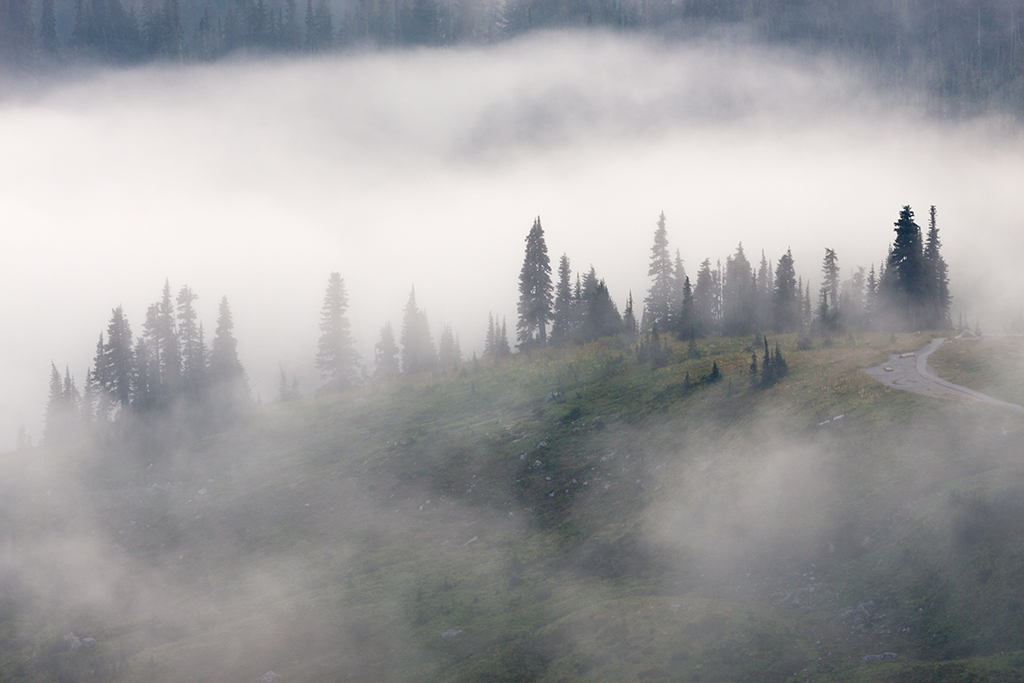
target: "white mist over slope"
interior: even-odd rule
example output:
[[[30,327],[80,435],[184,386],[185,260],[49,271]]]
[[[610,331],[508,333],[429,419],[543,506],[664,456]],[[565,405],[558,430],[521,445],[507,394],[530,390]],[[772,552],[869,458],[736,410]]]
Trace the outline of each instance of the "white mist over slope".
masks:
[[[724,259],[741,240],[754,263],[763,248],[773,261],[791,245],[799,273],[816,284],[823,247],[836,248],[844,271],[883,259],[900,205],[911,204],[925,225],[928,204],[936,204],[958,310],[997,327],[1017,310],[1022,289],[1014,273],[1024,254],[1024,139],[998,130],[991,122],[935,123],[896,101],[912,97],[878,92],[854,71],[823,59],[720,42],[664,45],[608,36],[543,34],[491,48],[104,71],[10,95],[0,105],[0,230],[3,236],[0,313],[7,326],[0,347],[0,448],[11,447],[20,423],[38,440],[51,361],[70,368],[80,385],[112,308],[122,303],[137,335],[148,304],[158,299],[165,277],[174,290],[187,283],[201,296],[196,306],[211,340],[218,301],[225,294],[233,307],[240,353],[256,392],[266,401],[276,394],[279,362],[308,394],[319,384],[312,366],[320,305],[328,274],[335,269],[346,279],[353,327],[363,360],[372,371],[372,347],[381,325],[390,320],[396,331],[412,284],[435,332],[451,322],[466,355],[480,349],[489,310],[515,323],[516,285],[524,238],[535,216],[542,218],[553,264],[564,251],[578,270],[594,265],[621,308],[629,291],[643,297],[650,242],[659,211],[667,214],[670,241],[693,273],[703,258]],[[982,304],[999,291],[997,304]]]

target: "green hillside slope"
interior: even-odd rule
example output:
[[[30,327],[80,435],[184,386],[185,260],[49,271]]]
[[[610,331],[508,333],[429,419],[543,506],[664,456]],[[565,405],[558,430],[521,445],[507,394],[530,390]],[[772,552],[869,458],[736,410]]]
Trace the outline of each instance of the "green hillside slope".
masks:
[[[749,370],[752,339],[714,339],[698,345],[699,358],[681,343],[657,369],[611,340],[565,350],[550,349],[309,400],[262,406],[226,434],[198,437],[167,425],[136,426],[91,445],[4,455],[0,603],[0,681],[257,681],[271,670],[286,681],[858,681],[1021,680],[1024,676],[1024,473],[1020,417],[991,408],[933,400],[887,389],[859,371],[895,350],[921,348],[929,335],[863,335],[801,352],[791,337],[778,338],[791,372],[775,387],[752,387]],[[71,650],[71,632],[96,644]],[[714,362],[723,377],[707,383]]]

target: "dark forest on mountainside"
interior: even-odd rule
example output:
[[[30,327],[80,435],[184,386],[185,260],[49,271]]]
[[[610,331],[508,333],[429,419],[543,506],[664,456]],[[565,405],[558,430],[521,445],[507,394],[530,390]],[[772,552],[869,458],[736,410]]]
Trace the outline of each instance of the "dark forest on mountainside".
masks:
[[[631,33],[650,33],[668,37],[733,35],[770,44],[790,45],[864,64],[883,83],[898,88],[922,89],[930,93],[939,113],[957,116],[992,107],[1024,113],[1024,4],[1018,0],[863,1],[781,2],[774,0],[657,0],[546,0],[458,2],[454,0],[308,0],[303,7],[295,0],[167,0],[139,4],[128,0],[78,0],[73,4],[56,0],[1,0],[0,5],[0,56],[8,66],[23,69],[81,62],[131,64],[152,61],[208,61],[241,51],[251,54],[319,53],[378,48],[490,44],[541,29],[600,29]]]

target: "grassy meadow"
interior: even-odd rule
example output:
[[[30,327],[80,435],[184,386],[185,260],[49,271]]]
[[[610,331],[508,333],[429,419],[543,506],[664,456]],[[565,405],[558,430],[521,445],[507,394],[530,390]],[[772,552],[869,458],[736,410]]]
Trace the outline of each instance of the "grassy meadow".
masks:
[[[0,626],[0,681],[257,681],[271,670],[287,681],[985,681],[1024,680],[1024,432],[1020,416],[980,405],[930,399],[885,388],[860,371],[898,351],[917,350],[932,334],[842,336],[800,351],[793,336],[776,337],[790,373],[773,387],[753,385],[750,354],[763,348],[751,337],[671,343],[663,366],[637,362],[634,348],[614,339],[566,349],[546,349],[356,388],[340,394],[258,406],[226,432],[202,436],[168,424],[124,425],[121,432],[57,451],[40,449],[3,455]],[[1020,352],[1011,339],[943,347],[931,365],[943,376],[1018,403],[1003,366]],[[93,647],[69,648],[69,634],[96,639]],[[722,378],[707,381],[716,362]]]

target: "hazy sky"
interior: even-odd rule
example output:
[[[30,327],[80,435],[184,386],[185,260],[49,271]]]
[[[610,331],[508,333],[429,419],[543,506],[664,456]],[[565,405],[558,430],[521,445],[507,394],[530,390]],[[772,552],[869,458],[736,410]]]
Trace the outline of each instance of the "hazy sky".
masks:
[[[564,251],[578,270],[594,265],[621,308],[629,290],[642,300],[651,239],[659,212],[666,212],[671,249],[679,248],[691,274],[705,257],[724,259],[742,241],[752,262],[764,251],[773,261],[791,245],[799,274],[817,281],[824,247],[836,248],[843,271],[883,259],[900,206],[910,203],[924,226],[929,204],[936,204],[958,310],[997,328],[1023,305],[1017,265],[1024,259],[1024,139],[994,119],[953,124],[935,122],[916,111],[907,95],[878,91],[849,68],[792,53],[705,42],[670,46],[608,36],[538,34],[493,48],[101,71],[29,88],[9,85],[0,93],[1,315],[6,327],[0,347],[0,449],[12,447],[20,423],[38,440],[51,360],[81,381],[113,307],[123,303],[135,334],[167,277],[174,290],[187,283],[199,294],[197,309],[212,339],[218,300],[226,294],[233,308],[241,358],[264,401],[276,396],[279,362],[310,393],[318,383],[312,365],[320,306],[329,272],[340,271],[350,294],[350,316],[363,360],[372,370],[372,346],[383,322],[397,328],[412,284],[437,336],[442,323],[452,323],[466,355],[481,348],[489,310],[515,323],[516,284],[526,232],[540,214],[553,264]],[[982,300],[1007,290],[995,306]]]

